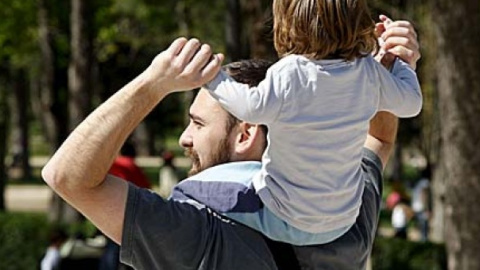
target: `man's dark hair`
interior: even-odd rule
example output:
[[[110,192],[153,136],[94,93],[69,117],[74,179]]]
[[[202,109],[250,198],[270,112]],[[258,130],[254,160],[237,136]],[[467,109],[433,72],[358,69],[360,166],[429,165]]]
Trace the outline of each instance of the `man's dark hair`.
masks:
[[[136,150],[134,144],[130,141],[127,140],[122,147],[120,151],[120,154],[123,156],[132,157],[130,158],[135,158],[136,156]]]
[[[258,85],[261,81],[265,79],[267,71],[273,63],[273,62],[267,60],[257,59],[252,59],[248,60],[243,60],[231,63],[224,66],[223,69],[236,81],[245,84],[247,84],[251,87],[259,86]],[[229,117],[226,128],[228,133],[238,122],[239,124],[239,119],[229,113]],[[266,135],[267,129],[265,125],[260,125]]]
[[[268,68],[274,63],[267,60],[253,59],[250,60],[242,60],[237,62],[233,62],[224,66],[224,70],[236,81],[242,83],[247,84],[251,87],[257,86],[265,78]]]
[[[49,235],[49,244],[57,244],[59,245],[66,241],[68,238],[68,236],[64,229],[58,226],[56,226],[50,230]]]

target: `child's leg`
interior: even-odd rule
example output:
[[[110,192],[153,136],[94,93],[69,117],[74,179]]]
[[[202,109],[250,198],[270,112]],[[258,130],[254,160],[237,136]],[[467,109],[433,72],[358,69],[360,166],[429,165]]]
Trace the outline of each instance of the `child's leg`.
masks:
[[[220,213],[231,212],[256,212],[264,206],[252,186],[251,180],[256,173],[261,169],[261,162],[233,162],[216,166],[205,170],[198,174],[185,179],[175,186],[172,192],[171,199],[178,201],[194,200],[203,204]]]
[[[324,244],[332,241],[344,234],[350,227],[346,227],[324,233],[311,233],[300,230],[290,225],[277,217],[263,205],[260,199],[253,188],[252,181],[253,177],[260,171],[260,162],[237,162],[220,165],[206,170],[181,182],[177,185],[172,193],[172,199],[179,201],[191,200],[195,200],[236,221],[257,230],[271,239],[296,245],[303,245]]]
[[[311,233],[300,230],[277,217],[266,207],[262,207],[259,211],[252,213],[233,212],[221,213],[224,215],[236,221],[254,229],[260,232],[269,238],[276,241],[284,242],[299,246],[310,245],[323,244],[331,242],[340,237],[350,229],[350,226],[343,227],[329,232],[321,233]]]

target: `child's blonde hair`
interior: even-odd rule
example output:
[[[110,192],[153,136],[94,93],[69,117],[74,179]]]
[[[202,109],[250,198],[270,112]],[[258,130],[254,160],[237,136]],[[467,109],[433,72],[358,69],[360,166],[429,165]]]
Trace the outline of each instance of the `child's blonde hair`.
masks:
[[[274,24],[274,44],[278,54],[282,57],[291,54],[304,55],[312,59],[336,59],[340,58],[350,60],[359,57],[363,57],[378,50],[378,44],[375,32],[375,25],[370,15],[366,0],[274,0],[273,4]]]

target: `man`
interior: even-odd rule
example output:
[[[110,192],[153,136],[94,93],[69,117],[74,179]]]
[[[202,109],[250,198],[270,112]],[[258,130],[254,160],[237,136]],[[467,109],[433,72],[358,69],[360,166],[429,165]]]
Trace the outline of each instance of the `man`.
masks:
[[[207,45],[202,45],[196,40],[177,39],[170,47],[155,58],[150,67],[110,98],[81,123],[58,150],[42,171],[43,177],[53,190],[81,212],[109,237],[122,245],[121,256],[122,260],[138,269],[279,269],[295,269],[295,262],[285,267],[282,256],[275,256],[279,247],[283,255],[282,244],[269,242],[256,232],[220,216],[203,205],[194,202],[184,203],[163,200],[157,195],[145,190],[137,188],[107,173],[116,153],[128,136],[144,117],[169,93],[201,85],[212,79],[220,69],[223,55],[213,55]],[[259,160],[266,142],[261,127],[234,120],[232,132],[227,133],[225,127],[228,122],[228,114],[203,90],[197,98],[190,112],[191,122],[181,139],[181,144],[186,147],[193,159],[193,173],[226,161]],[[380,164],[386,164],[391,151],[396,132],[396,119],[385,113],[377,116],[372,122],[366,144],[376,165],[371,166],[380,180]],[[383,33],[387,48],[413,65],[419,57],[414,30],[408,22],[395,22],[396,26]],[[319,250],[315,247],[294,247],[301,266],[307,269],[320,268],[317,259],[331,260],[330,269],[340,269],[349,263],[349,257],[339,257],[348,254],[348,239],[344,239],[337,244],[344,247],[338,256],[327,256],[329,252],[336,252],[335,245],[331,249]],[[365,229],[374,231],[376,224],[363,224]],[[360,264],[369,251],[368,247],[361,255]],[[369,213],[367,208],[363,213],[374,217],[378,213]],[[367,247],[373,239],[368,239]],[[219,145],[223,148],[213,148]],[[195,110],[196,103],[199,110]]]

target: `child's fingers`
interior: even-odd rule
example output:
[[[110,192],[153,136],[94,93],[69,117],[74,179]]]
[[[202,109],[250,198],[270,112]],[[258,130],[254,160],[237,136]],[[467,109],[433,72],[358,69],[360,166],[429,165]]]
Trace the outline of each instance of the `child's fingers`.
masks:
[[[387,16],[382,14],[382,15],[379,16],[379,18],[381,22],[377,23],[376,22],[375,28],[376,26],[375,30],[378,37],[382,37],[383,38],[382,34],[383,34],[392,22],[392,20],[388,17]]]
[[[382,13],[379,17],[380,20],[384,23],[388,25],[389,24],[392,22],[393,22],[392,19],[387,16],[383,14]]]
[[[380,37],[385,31],[386,30],[384,24],[382,23],[376,23],[375,28],[375,33],[377,37]]]

